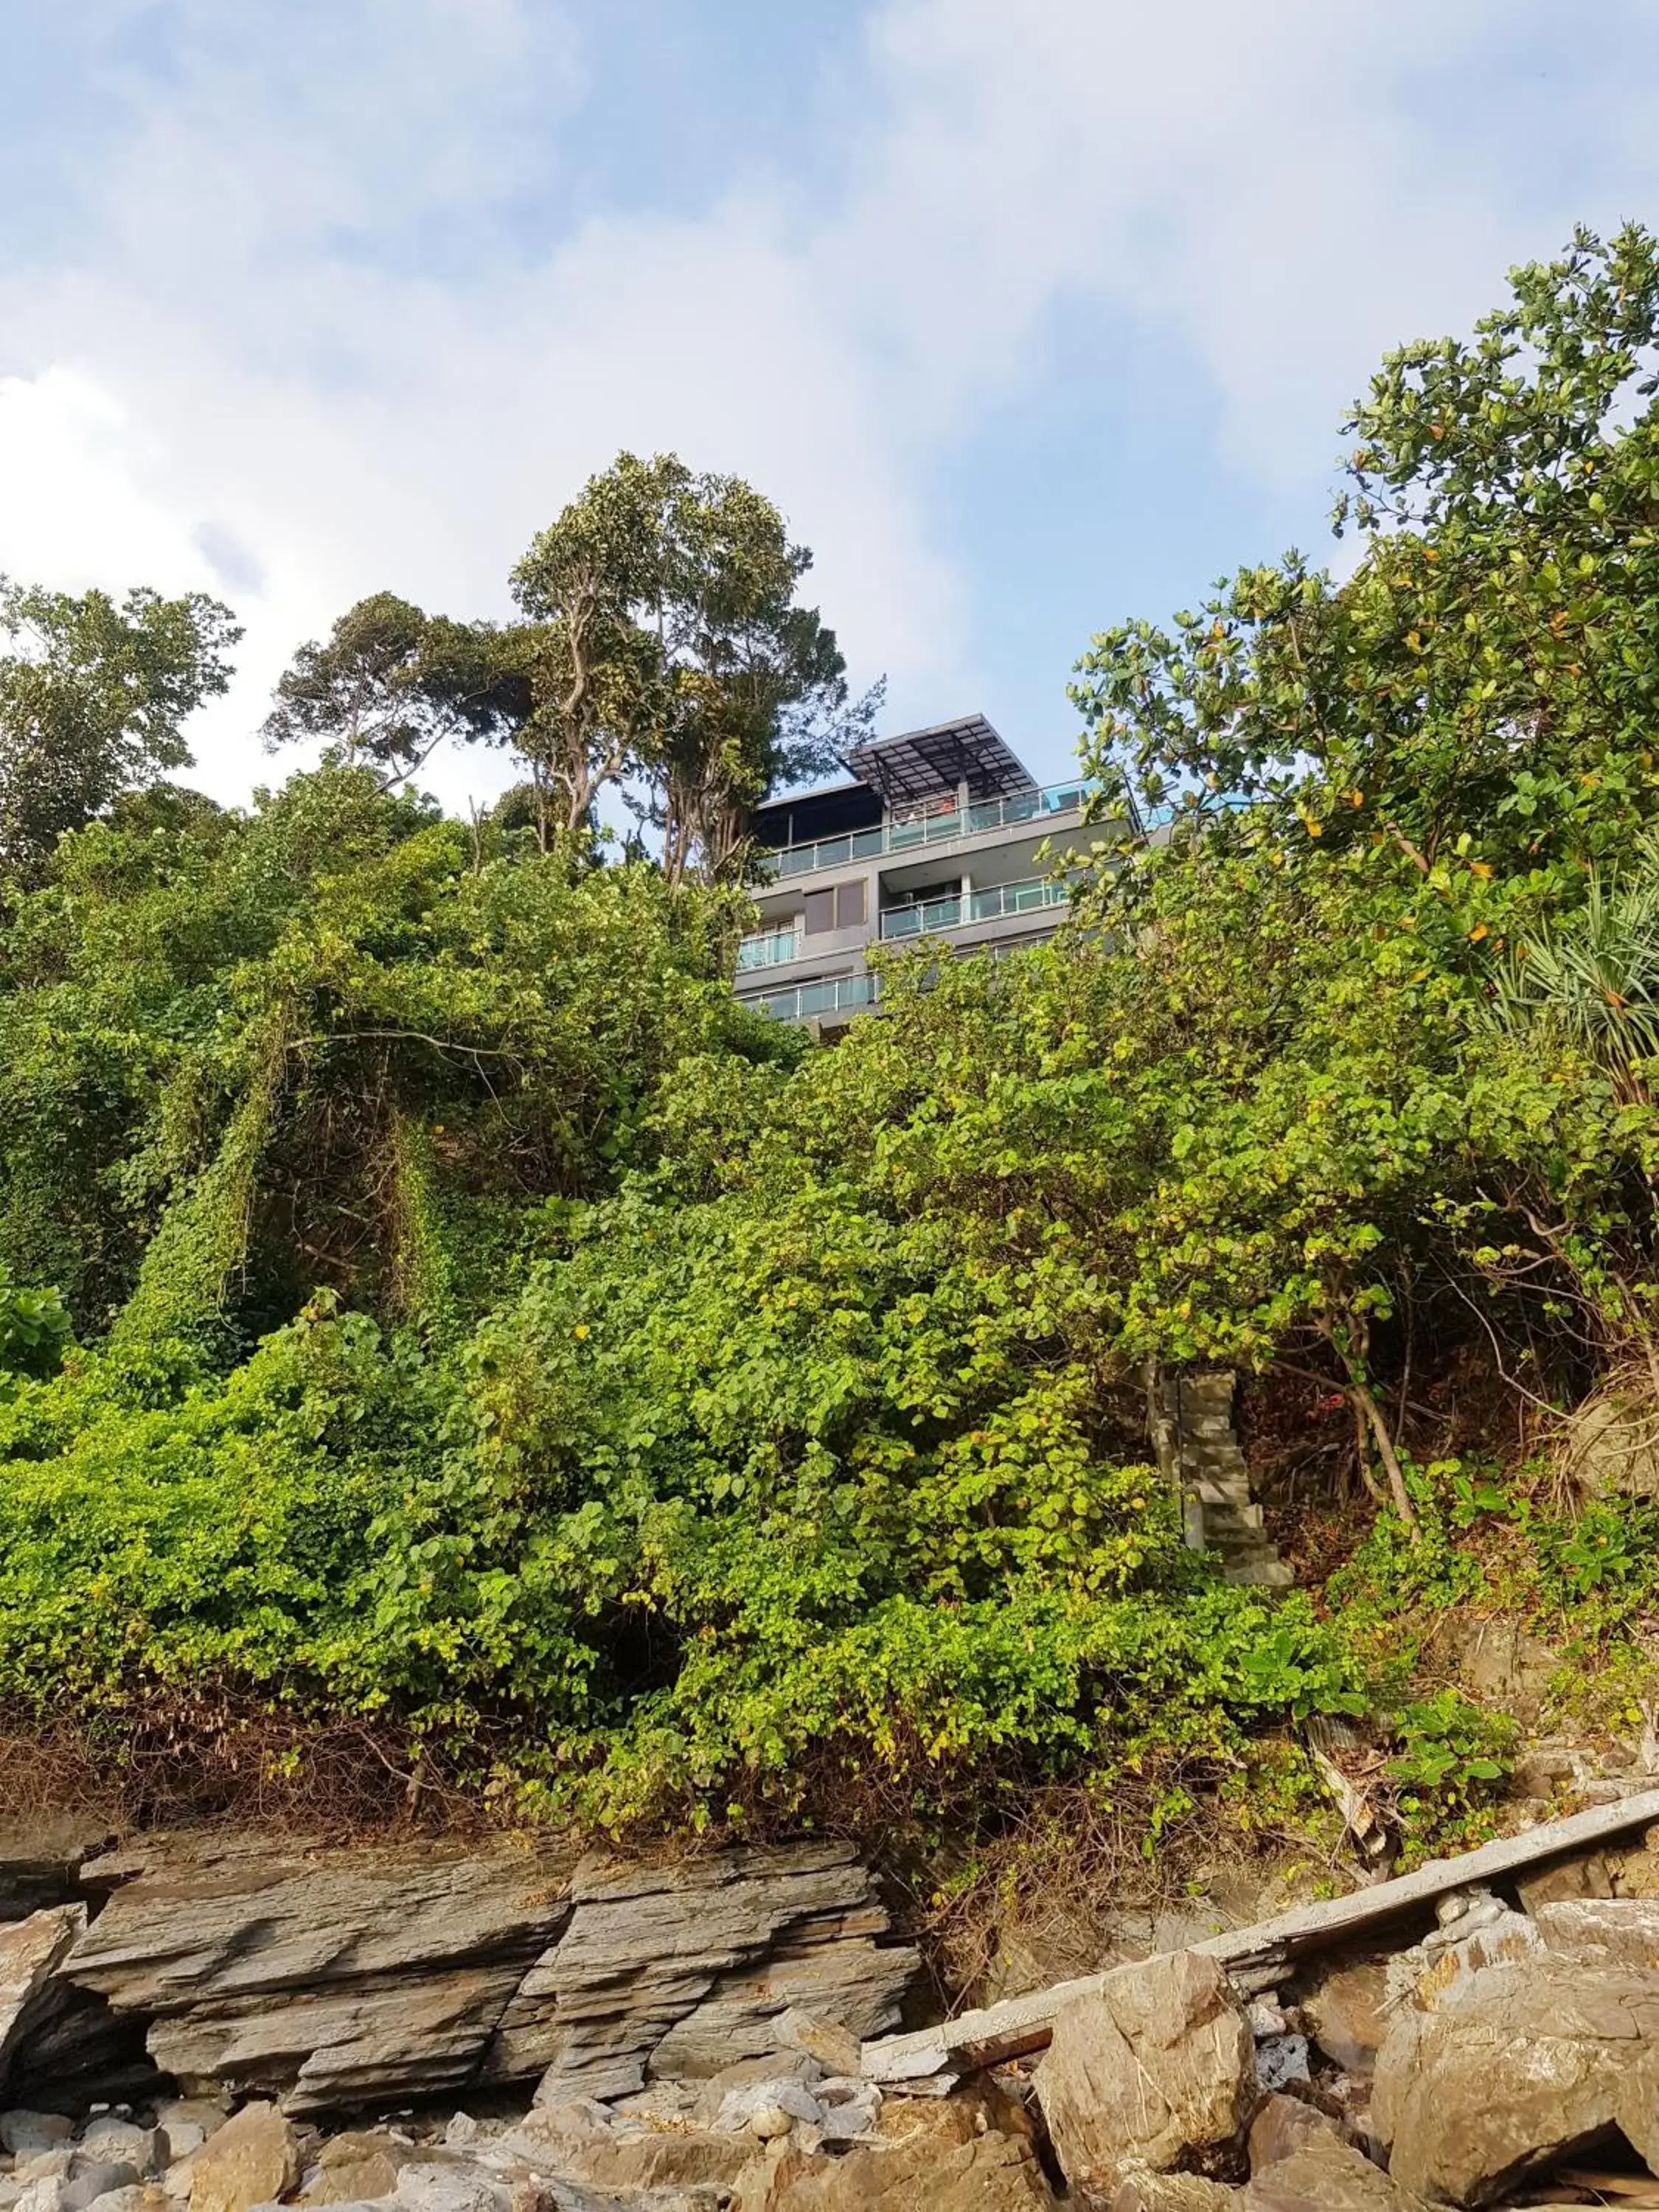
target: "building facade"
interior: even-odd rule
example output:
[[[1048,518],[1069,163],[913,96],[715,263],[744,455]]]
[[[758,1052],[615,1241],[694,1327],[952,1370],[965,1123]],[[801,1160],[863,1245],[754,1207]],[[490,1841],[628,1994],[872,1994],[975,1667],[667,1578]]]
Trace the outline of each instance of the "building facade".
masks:
[[[755,894],[761,924],[740,945],[736,984],[739,998],[783,1019],[838,1028],[876,999],[878,985],[866,957],[872,945],[927,936],[953,950],[1006,949],[1050,935],[1066,908],[1066,884],[1036,859],[1040,848],[1079,830],[1091,786],[1080,780],[1043,788],[981,715],[866,744],[848,757],[856,780],[769,803],[755,816],[754,836],[765,851],[766,880]]]

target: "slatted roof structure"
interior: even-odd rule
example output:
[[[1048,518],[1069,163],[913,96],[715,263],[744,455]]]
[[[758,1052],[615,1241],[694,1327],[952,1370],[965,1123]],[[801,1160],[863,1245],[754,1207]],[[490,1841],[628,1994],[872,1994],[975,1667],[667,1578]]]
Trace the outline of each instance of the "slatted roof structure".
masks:
[[[1008,795],[1036,788],[1034,778],[982,714],[973,715],[860,746],[848,754],[848,763],[860,781],[879,791],[889,809],[952,795],[964,783],[972,800]]]

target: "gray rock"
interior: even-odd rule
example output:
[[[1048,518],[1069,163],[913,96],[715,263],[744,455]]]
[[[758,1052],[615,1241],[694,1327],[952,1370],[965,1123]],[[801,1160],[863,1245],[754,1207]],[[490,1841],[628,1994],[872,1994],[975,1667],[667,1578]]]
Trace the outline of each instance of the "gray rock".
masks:
[[[728,2063],[775,2049],[778,2019],[793,2008],[827,2034],[842,2022],[848,2045],[893,2025],[916,1954],[882,1941],[890,1926],[870,1875],[848,1846],[825,1844],[728,1853],[654,1868],[590,1859],[575,1867],[568,1851],[514,1839],[324,1849],[258,1837],[157,1838],[87,1865],[83,1880],[113,1892],[95,1923],[78,1936],[64,1970],[77,1991],[124,2022],[147,2022],[150,2059],[179,2081],[279,2096],[294,2113],[371,2106],[544,2075],[553,2101],[592,2091],[623,2097],[655,2078],[704,2078]]]
[[[100,2116],[89,2120],[82,2130],[77,2145],[78,2158],[131,2164],[141,2177],[157,2173],[170,2161],[171,2140],[161,2129],[147,2129],[113,2116]]]
[[[85,1860],[106,1847],[112,1833],[109,1823],[99,1816],[68,1814],[9,1818],[0,1822],[0,1923],[21,1920],[40,1909],[76,1902],[80,1869]]]
[[[18,1922],[0,1927],[0,2083],[3,2083],[17,2050],[57,1999],[52,1978],[87,1927],[87,1907],[76,1904],[43,1909]]]
[[[1310,2080],[1308,2039],[1298,2033],[1286,2033],[1263,2039],[1256,2046],[1256,2065],[1260,2087],[1267,2092],[1279,2092],[1292,2082]]]
[[[485,2071],[501,2079],[522,2074],[532,2061],[546,2068],[537,2100],[556,2105],[580,2096],[622,2097],[641,2088],[649,2077],[705,2078],[732,2062],[775,2050],[777,2019],[793,2008],[842,2023],[854,2036],[872,2037],[891,2027],[919,1961],[914,1950],[882,1942],[890,1925],[870,1875],[849,1846],[817,1842],[775,1851],[742,1850],[653,1867],[585,1861],[573,1877],[571,1922],[508,2007]]]
[[[60,2114],[16,2109],[0,2114],[0,2148],[23,2159],[70,2142],[74,2132],[73,2122]]]
[[[140,2185],[141,2175],[131,2161],[77,2158],[69,2177],[59,2184],[58,2201],[58,2212],[83,2212],[100,2197]]]
[[[404,2166],[397,2178],[396,2201],[410,2212],[511,2212],[512,2191],[499,2181],[475,2168],[458,2164],[415,2162]]]
[[[179,2079],[282,2094],[296,2112],[441,2093],[477,2075],[510,1998],[564,1918],[563,1880],[569,1856],[501,1840],[485,1846],[428,1843],[323,1850],[255,1837],[147,1840],[138,1850],[93,1862],[83,1872],[88,1883],[118,1885],[106,1908],[76,1947],[66,1971],[120,2012],[149,2018],[149,2046],[158,2065]]]
[[[723,2101],[714,2124],[718,2130],[734,2132],[747,2129],[765,2139],[787,2133],[796,2121],[816,2124],[822,2119],[823,2109],[817,2097],[798,2081],[775,2076],[730,2091]]]

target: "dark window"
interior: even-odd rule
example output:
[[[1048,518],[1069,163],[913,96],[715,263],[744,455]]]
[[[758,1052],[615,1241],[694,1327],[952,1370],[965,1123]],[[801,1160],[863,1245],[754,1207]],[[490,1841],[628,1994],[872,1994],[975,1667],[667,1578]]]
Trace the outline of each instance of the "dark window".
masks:
[[[835,892],[830,890],[809,891],[805,897],[805,932],[809,935],[825,933],[835,928]]]
[[[863,926],[866,921],[866,882],[861,878],[839,886],[836,892],[836,927],[842,930]]]

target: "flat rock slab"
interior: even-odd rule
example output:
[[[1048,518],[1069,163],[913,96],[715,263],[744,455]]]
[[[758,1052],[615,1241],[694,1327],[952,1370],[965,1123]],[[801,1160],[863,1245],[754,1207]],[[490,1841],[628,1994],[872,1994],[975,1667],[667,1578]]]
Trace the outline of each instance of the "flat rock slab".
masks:
[[[116,2012],[148,2018],[149,2050],[159,2066],[181,2081],[280,2094],[298,2111],[440,2092],[475,2078],[510,1998],[566,1918],[568,1858],[507,1838],[479,1845],[428,1842],[356,1849],[273,1848],[268,1838],[240,1837],[216,1840],[156,1838],[139,1850],[91,1863],[83,1879],[113,1891],[103,1911],[76,1947],[64,1971],[76,1984],[101,1995]]]

